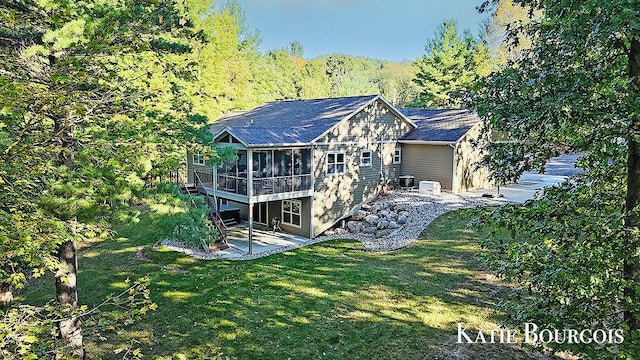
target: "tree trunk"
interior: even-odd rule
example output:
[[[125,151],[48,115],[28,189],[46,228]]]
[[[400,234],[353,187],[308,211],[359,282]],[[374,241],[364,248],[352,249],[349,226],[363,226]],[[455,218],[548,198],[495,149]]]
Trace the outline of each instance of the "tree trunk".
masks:
[[[640,138],[640,115],[636,111],[631,121],[628,139],[628,153],[627,166],[628,170],[627,179],[627,188],[625,210],[625,228],[632,230],[636,228],[640,228],[640,216],[638,212],[640,209],[640,143],[637,138]],[[633,285],[640,283],[640,239],[634,238],[631,243],[633,251],[630,258],[628,258],[624,265],[624,269],[625,277],[632,285],[625,289],[625,294],[632,304],[640,304],[640,295],[633,289]],[[629,52],[629,74],[631,82],[631,95],[632,101],[637,101],[640,96],[640,41],[636,40],[632,40]],[[640,330],[640,313],[629,310],[625,311],[625,320],[632,331],[636,331]]]
[[[13,295],[11,287],[7,284],[5,283],[0,283],[0,307],[8,307],[11,303],[13,300]]]
[[[61,271],[56,277],[56,298],[64,313],[77,308],[78,303],[77,296],[77,251],[73,240],[67,240],[60,245],[58,249],[58,257],[61,267]],[[71,354],[83,360],[84,356],[83,338],[80,326],[80,319],[76,316],[71,316],[59,322],[58,329],[58,335],[71,349]]]
[[[70,230],[71,238],[63,242],[58,249],[58,258],[61,268],[60,272],[56,276],[56,298],[63,313],[69,313],[70,316],[62,321],[58,325],[58,336],[70,349],[71,354],[80,359],[85,359],[83,340],[80,324],[80,319],[76,316],[71,315],[71,311],[77,308],[78,304],[77,293],[77,253],[74,241],[75,233],[74,228]],[[74,169],[75,161],[74,157],[76,143],[73,132],[74,131],[73,120],[61,118],[55,120],[55,129],[61,149],[58,155],[58,165],[65,166],[70,170]],[[75,227],[75,220],[71,220],[71,226]]]

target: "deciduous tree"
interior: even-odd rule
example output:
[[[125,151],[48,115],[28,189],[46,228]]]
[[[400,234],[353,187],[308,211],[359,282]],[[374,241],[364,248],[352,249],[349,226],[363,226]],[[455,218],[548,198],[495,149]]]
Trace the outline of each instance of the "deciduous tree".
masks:
[[[522,49],[522,54],[509,62],[507,67],[489,77],[476,102],[477,109],[486,122],[487,140],[491,140],[491,132],[508,132],[510,141],[490,142],[486,162],[498,173],[511,174],[514,179],[527,170],[541,170],[550,157],[567,150],[582,154],[578,165],[585,173],[557,188],[547,190],[541,198],[520,206],[509,206],[491,213],[489,221],[513,234],[513,242],[486,241],[489,263],[503,275],[515,280],[526,291],[506,302],[512,323],[534,322],[543,327],[583,329],[624,329],[626,338],[622,344],[568,343],[547,345],[570,350],[596,358],[632,358],[639,353],[640,305],[640,24],[637,20],[640,7],[639,1],[515,1],[541,17],[526,25],[523,35],[532,41],[531,49]]]

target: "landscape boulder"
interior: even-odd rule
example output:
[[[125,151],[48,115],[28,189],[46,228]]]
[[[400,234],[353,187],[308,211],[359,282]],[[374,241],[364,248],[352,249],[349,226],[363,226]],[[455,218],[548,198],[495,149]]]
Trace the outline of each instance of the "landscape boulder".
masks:
[[[398,214],[396,212],[392,211],[390,211],[386,217],[390,219],[394,220],[398,218]]]
[[[375,234],[378,229],[374,226],[371,226],[363,228],[362,232],[366,234]]]
[[[393,230],[391,229],[381,229],[375,232],[375,237],[377,238],[381,238],[386,236],[390,234]]]
[[[355,221],[359,221],[364,220],[366,216],[370,214],[369,212],[363,210],[359,210],[352,216],[352,220]]]
[[[389,221],[385,220],[380,220],[377,224],[377,228],[380,229],[384,229],[388,227],[390,223]]]
[[[379,217],[376,215],[370,214],[365,217],[365,221],[370,224],[375,226],[377,225],[379,221]]]
[[[350,231],[356,233],[361,231],[363,226],[362,222],[358,221],[351,221],[347,222],[347,227],[349,230]]]

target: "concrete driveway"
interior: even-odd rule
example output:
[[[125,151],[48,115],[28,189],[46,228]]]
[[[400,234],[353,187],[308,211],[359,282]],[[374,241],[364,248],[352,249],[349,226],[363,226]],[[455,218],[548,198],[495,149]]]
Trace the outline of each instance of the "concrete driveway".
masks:
[[[579,155],[573,154],[569,154],[556,157],[549,160],[545,167],[545,174],[541,174],[534,172],[528,172],[522,175],[518,182],[500,187],[500,194],[504,195],[501,199],[511,202],[523,203],[532,198],[537,191],[545,187],[554,185],[565,181],[568,177],[576,175],[580,173],[580,169],[575,168],[575,163]],[[481,197],[484,193],[497,194],[497,188],[493,188],[473,190],[460,195],[466,197]]]

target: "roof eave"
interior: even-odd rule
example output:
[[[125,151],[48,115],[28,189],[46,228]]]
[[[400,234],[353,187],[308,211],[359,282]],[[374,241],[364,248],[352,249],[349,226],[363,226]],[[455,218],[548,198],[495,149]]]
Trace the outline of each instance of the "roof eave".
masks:
[[[287,147],[309,147],[313,145],[310,143],[265,143],[263,144],[250,144],[246,147],[249,148],[268,148]]]
[[[404,144],[413,144],[434,145],[455,145],[457,144],[459,140],[453,141],[435,141],[415,140],[401,139],[397,142]]]

